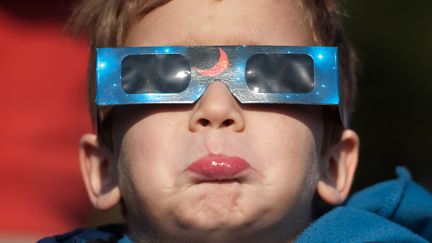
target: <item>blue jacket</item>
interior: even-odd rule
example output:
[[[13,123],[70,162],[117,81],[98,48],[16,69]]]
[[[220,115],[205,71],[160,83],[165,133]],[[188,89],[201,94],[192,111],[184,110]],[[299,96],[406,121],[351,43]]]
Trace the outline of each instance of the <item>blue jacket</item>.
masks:
[[[432,195],[417,184],[411,180],[410,173],[405,169],[400,167],[396,169],[398,175],[398,179],[383,182],[363,190],[353,195],[345,205],[337,207],[318,219],[307,228],[299,237],[297,243],[312,242],[432,242]]]
[[[311,242],[417,242],[432,242],[432,195],[411,180],[409,172],[403,168],[397,168],[398,179],[380,183],[356,193],[342,206],[337,207],[325,214],[310,225],[298,238],[296,242],[300,243]],[[114,242],[127,243],[131,240],[124,234],[125,229],[119,226],[109,226],[92,229],[79,229],[64,235],[45,238],[38,242],[47,243],[62,242],[66,243],[99,242]]]

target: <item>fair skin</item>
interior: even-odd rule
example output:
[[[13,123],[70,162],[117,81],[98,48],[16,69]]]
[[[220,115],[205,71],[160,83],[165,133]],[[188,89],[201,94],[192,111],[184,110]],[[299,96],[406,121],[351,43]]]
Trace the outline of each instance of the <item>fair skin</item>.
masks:
[[[128,223],[132,238],[138,242],[154,241],[171,242],[290,242],[310,223],[312,197],[317,193],[325,202],[336,205],[347,198],[357,163],[359,137],[351,130],[344,130],[338,143],[330,147],[325,154],[321,154],[323,135],[322,108],[296,105],[243,105],[236,100],[221,81],[211,83],[201,98],[194,105],[146,105],[116,109],[114,115],[114,152],[98,143],[96,135],[88,134],[82,137],[80,155],[82,172],[90,198],[96,208],[103,210],[111,208],[123,200],[128,211]],[[294,1],[258,0],[254,1],[174,0],[154,10],[131,26],[125,44],[129,46],[178,45],[229,45],[233,44],[288,45],[314,45],[310,29],[304,21],[304,17]],[[235,156],[244,159],[250,166],[241,177],[234,180],[202,182],[196,181],[187,169],[195,160],[209,155]]]

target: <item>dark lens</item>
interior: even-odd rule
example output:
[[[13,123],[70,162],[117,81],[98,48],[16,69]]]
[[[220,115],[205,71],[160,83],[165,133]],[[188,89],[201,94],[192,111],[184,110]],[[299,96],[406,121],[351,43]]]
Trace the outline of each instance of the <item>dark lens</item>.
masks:
[[[183,91],[188,87],[191,76],[191,69],[188,60],[183,56],[176,54],[160,55],[152,54],[150,55],[134,55],[128,56],[123,59],[121,68],[122,76],[122,87],[125,92],[134,94],[141,93],[178,93]]]
[[[306,93],[312,91],[314,87],[314,67],[312,58],[310,56],[301,54],[258,54],[249,58],[246,64],[245,76],[247,85],[252,91],[260,93]]]

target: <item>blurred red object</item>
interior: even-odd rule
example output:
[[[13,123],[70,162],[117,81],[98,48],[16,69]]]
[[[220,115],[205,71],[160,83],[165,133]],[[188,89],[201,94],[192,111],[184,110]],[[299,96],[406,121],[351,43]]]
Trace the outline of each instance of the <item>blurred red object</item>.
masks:
[[[63,21],[36,21],[20,18],[0,8],[0,80],[1,84],[0,95],[0,132],[1,136],[0,145],[0,233],[6,233],[43,235],[63,232],[82,225],[88,217],[90,207],[79,172],[78,153],[79,138],[83,133],[91,131],[90,119],[87,111],[85,78],[88,59],[88,48],[84,40],[78,41],[67,36],[63,29]]]

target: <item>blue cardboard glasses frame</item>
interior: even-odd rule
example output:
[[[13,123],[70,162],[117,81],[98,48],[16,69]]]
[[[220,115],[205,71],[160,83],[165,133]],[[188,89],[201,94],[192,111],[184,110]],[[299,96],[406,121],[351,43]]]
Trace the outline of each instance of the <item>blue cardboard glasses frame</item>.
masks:
[[[96,79],[96,105],[102,110],[115,105],[148,104],[191,104],[198,100],[212,81],[220,81],[226,84],[233,96],[242,104],[292,104],[340,106],[340,97],[338,79],[338,56],[336,47],[312,46],[159,46],[151,47],[97,48]],[[342,123],[345,127],[347,123],[344,111],[339,106],[339,111]],[[104,119],[102,114],[99,119]]]

